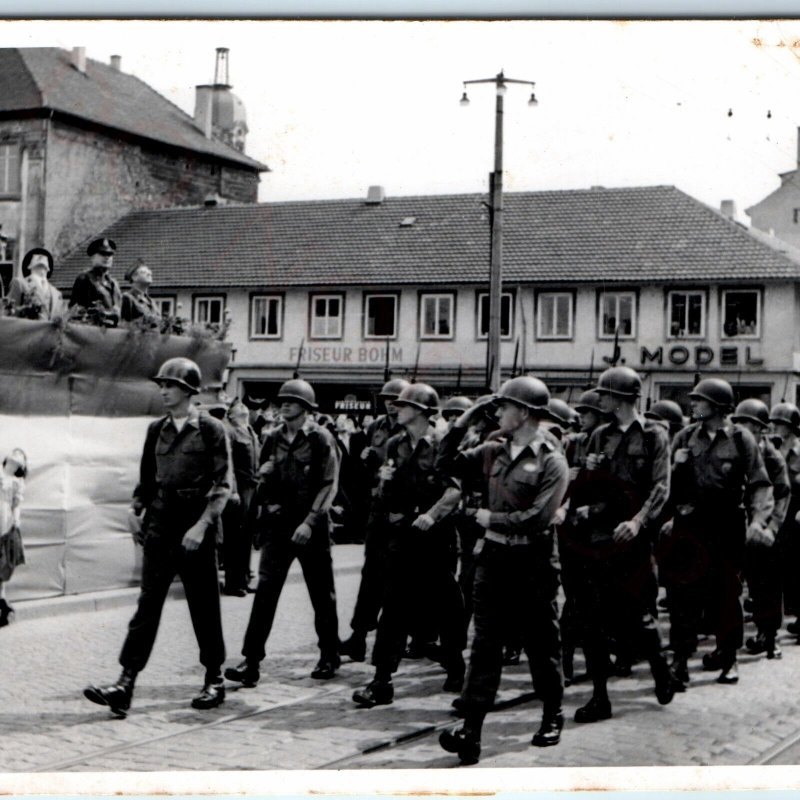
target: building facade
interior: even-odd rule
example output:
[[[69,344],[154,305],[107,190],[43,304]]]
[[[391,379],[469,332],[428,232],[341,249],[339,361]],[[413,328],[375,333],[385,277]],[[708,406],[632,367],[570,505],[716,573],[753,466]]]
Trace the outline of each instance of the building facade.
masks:
[[[0,57],[0,231],[5,238],[5,254],[0,253],[0,276],[6,286],[22,254],[32,246],[47,246],[58,261],[77,246],[132,210],[202,203],[210,195],[233,202],[255,203],[261,173],[269,168],[244,154],[241,137],[238,148],[223,140],[220,126],[212,127],[207,114],[196,121],[136,77],[122,72],[119,56],[108,65],[86,58],[83,47],[70,52],[56,48],[1,48]],[[229,94],[229,86],[214,87],[215,97]],[[198,87],[205,98],[210,87]]]
[[[324,410],[367,410],[387,374],[431,382],[442,394],[485,392],[487,370],[489,223],[479,195],[388,198],[373,199],[269,204],[245,208],[183,209],[131,214],[105,232],[119,242],[118,260],[143,258],[155,271],[155,289],[166,310],[208,323],[231,317],[229,336],[235,350],[228,377],[228,394],[268,397],[296,371],[315,385]],[[789,247],[783,250],[672,187],[507,194],[506,233],[501,356],[503,377],[528,371],[543,378],[557,395],[573,400],[610,362],[628,364],[644,374],[644,403],[670,397],[684,403],[698,373],[722,376],[736,386],[740,397],[757,396],[768,402],[796,398],[800,354],[800,260]],[[68,260],[62,286],[67,289],[82,260]]]

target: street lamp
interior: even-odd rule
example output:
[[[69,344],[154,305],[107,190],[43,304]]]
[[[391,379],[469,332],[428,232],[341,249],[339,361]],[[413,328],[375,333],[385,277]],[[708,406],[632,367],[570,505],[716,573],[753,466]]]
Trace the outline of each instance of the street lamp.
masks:
[[[507,78],[502,71],[492,78],[464,81],[464,89],[460,102],[463,107],[469,104],[466,88],[467,84],[494,83],[496,88],[495,143],[495,157],[494,170],[490,175],[490,190],[492,197],[490,282],[489,293],[489,325],[487,349],[488,365],[488,382],[490,390],[495,391],[499,388],[501,373],[500,348],[501,332],[502,260],[503,206],[502,185],[503,159],[503,98],[510,83],[527,85],[531,87],[531,95],[527,104],[534,106],[538,104],[534,91],[535,82]]]

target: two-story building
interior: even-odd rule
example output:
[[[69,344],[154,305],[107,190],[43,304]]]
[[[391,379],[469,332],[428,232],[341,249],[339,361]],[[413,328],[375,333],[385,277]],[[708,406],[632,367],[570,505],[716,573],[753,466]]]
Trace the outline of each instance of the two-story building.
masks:
[[[229,370],[228,393],[267,397],[296,370],[315,385],[324,409],[367,408],[386,373],[431,382],[442,394],[483,392],[486,382],[490,225],[484,195],[387,197],[375,186],[366,199],[274,203],[132,212],[103,232],[118,242],[117,277],[140,258],[155,270],[154,290],[165,310],[205,322],[221,321],[229,312],[235,356]],[[503,376],[527,371],[542,377],[556,394],[574,399],[613,359],[642,371],[646,402],[668,397],[684,401],[698,373],[720,375],[735,384],[740,396],[760,396],[768,402],[796,398],[800,353],[800,256],[789,247],[747,229],[671,186],[506,194],[501,351]],[[64,263],[57,282],[66,290],[86,260],[80,249]]]
[[[190,116],[137,77],[122,71],[120,56],[113,56],[109,65],[86,57],[85,47],[70,51],[57,48],[0,48],[0,234],[0,279],[6,286],[26,249],[46,245],[58,260],[80,243],[132,210],[201,203],[210,195],[241,203],[256,202],[260,173],[269,169],[243,152],[246,127],[243,105],[231,92],[227,80],[227,50],[218,49],[215,84],[197,86],[195,116]]]

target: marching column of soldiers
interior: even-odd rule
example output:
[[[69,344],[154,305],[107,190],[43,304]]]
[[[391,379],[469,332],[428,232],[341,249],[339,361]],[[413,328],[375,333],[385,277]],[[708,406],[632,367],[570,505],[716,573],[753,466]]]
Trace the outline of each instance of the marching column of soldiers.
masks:
[[[573,664],[577,648],[585,657],[586,677],[591,680],[592,696],[573,713],[575,723],[597,723],[613,716],[613,692],[609,692],[609,676],[627,676],[637,660],[647,661],[652,675],[655,700],[665,706],[691,685],[690,661],[702,635],[713,635],[715,648],[702,657],[701,670],[718,672],[717,683],[734,686],[738,682],[737,650],[781,658],[777,637],[785,613],[796,615],[800,608],[796,579],[800,543],[800,410],[790,402],[769,408],[758,399],[734,400],[734,389],[718,377],[700,380],[690,394],[691,420],[685,420],[680,406],[665,399],[641,413],[642,378],[630,367],[612,366],[583,394],[572,409],[533,376],[512,377],[497,392],[474,400],[458,396],[442,403],[433,386],[401,379],[387,381],[380,395],[386,410],[366,431],[366,446],[355,454],[368,477],[365,559],[349,637],[340,641],[331,551],[331,512],[337,494],[341,455],[334,436],[315,420],[315,389],[306,380],[285,382],[277,395],[280,421],[257,436],[247,422],[247,408],[233,402],[224,424],[192,404],[201,389],[201,370],[188,359],[170,359],[152,379],[160,386],[166,415],[149,426],[134,494],[132,528],[145,549],[139,605],[131,621],[119,661],[123,672],[111,686],[88,686],[85,696],[123,718],[130,709],[137,675],[149,660],[168,587],[176,574],[183,580],[206,678],[192,705],[202,710],[220,705],[225,699],[216,539],[226,530],[226,593],[245,596],[251,544],[262,551],[241,663],[224,671],[224,677],[242,687],[256,685],[287,571],[295,558],[301,565],[314,611],[320,657],[310,676],[321,681],[335,677],[343,657],[364,662],[369,632],[375,629],[373,680],[352,695],[355,705],[365,709],[394,702],[393,675],[402,659],[425,656],[439,660],[446,674],[442,690],[458,694],[452,703],[461,725],[440,735],[440,745],[464,764],[477,763],[485,717],[493,709],[504,665],[517,662],[524,650],[542,719],[530,742],[540,748],[559,744],[564,723],[563,690],[577,678]],[[656,623],[660,609],[669,609],[669,640],[665,648]],[[752,614],[756,635],[744,640],[744,611]],[[800,637],[797,619],[785,626]],[[463,656],[472,627],[469,662]],[[433,424],[440,412],[447,424]]]

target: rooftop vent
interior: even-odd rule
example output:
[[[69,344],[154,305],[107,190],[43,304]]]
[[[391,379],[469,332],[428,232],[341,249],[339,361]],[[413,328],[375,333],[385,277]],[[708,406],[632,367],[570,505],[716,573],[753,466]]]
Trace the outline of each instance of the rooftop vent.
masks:
[[[414,216],[407,216],[402,219],[399,223],[400,227],[412,227],[415,223],[417,218]]]
[[[225,205],[225,199],[217,194],[213,193],[208,195],[204,199],[204,206],[210,208]]]
[[[384,187],[376,185],[369,187],[366,202],[367,205],[381,205],[385,198],[385,192]]]

